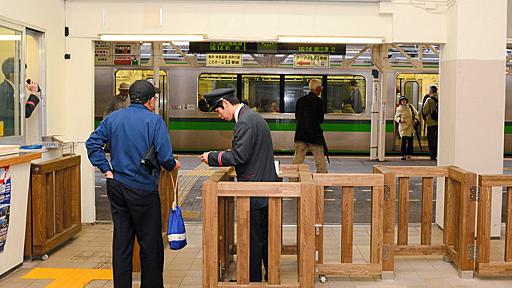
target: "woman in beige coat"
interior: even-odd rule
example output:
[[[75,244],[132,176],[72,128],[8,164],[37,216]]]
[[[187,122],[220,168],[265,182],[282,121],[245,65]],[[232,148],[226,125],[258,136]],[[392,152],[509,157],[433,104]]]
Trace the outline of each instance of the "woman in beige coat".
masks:
[[[401,145],[402,160],[406,160],[406,158],[410,158],[412,154],[413,150],[413,137],[415,129],[414,129],[416,124],[419,123],[418,113],[414,106],[409,104],[408,99],[404,96],[399,97],[399,107],[397,107],[395,115],[395,120],[399,125],[399,133],[402,140]]]

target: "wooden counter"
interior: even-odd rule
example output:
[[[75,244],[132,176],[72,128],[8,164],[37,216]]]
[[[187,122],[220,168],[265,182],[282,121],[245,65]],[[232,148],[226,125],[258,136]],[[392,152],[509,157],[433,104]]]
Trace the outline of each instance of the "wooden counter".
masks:
[[[0,156],[0,167],[11,166],[9,165],[14,165],[26,162],[29,162],[33,160],[41,158],[41,153],[39,152],[31,152],[27,153],[21,152],[23,153],[12,154],[10,155]]]

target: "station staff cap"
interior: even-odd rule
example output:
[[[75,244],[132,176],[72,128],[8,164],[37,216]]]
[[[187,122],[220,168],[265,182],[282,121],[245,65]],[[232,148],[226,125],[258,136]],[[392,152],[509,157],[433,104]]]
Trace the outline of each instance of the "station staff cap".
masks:
[[[204,95],[204,97],[209,107],[209,110],[212,111],[219,107],[222,100],[232,98],[234,95],[235,89],[231,88],[221,88],[212,91]]]

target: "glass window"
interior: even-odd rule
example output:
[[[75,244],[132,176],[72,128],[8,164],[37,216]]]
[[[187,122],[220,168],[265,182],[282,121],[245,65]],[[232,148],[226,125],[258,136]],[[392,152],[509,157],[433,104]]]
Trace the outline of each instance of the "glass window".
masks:
[[[362,113],[365,111],[366,99],[366,81],[363,76],[355,75],[340,75],[338,76],[328,76],[327,79],[327,89],[326,93],[327,97],[327,113],[340,113],[347,114]]]
[[[20,102],[20,86],[21,80],[20,65],[21,61],[20,56],[21,46],[21,32],[8,28],[0,26],[0,60],[2,64],[2,73],[0,73],[0,136],[17,136],[21,135],[21,118],[22,114]]]
[[[314,78],[322,80],[322,76],[300,75],[286,75],[285,78],[284,101],[284,113],[294,113],[295,111],[296,101],[301,97],[305,95],[309,92],[309,81]]]
[[[265,113],[279,113],[280,83],[280,75],[243,75],[242,78],[242,101],[255,111]]]
[[[198,81],[198,109],[204,112],[208,112],[208,108],[203,96],[203,95],[216,89],[223,88],[234,88],[235,90],[234,96],[237,97],[237,74],[201,74]]]

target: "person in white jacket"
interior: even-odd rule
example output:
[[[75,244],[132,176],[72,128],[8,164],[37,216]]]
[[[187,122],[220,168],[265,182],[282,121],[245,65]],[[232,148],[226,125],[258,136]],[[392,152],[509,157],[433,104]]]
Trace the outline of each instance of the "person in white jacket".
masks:
[[[419,122],[418,113],[414,106],[408,103],[408,99],[404,96],[399,97],[399,105],[396,110],[395,116],[395,120],[399,125],[399,134],[402,140],[401,145],[402,160],[407,160],[405,159],[410,158],[413,152],[413,138],[415,127]]]

